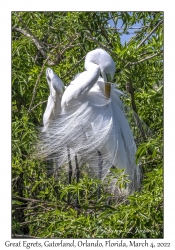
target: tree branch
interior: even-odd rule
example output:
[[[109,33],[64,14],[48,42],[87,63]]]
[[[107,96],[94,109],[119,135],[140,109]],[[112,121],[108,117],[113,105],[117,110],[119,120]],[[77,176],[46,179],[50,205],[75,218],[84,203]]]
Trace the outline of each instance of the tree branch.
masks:
[[[12,31],[16,31],[21,33],[32,40],[32,41],[35,45],[38,50],[42,55],[44,59],[47,59],[48,63],[50,66],[55,65],[55,63],[48,59],[47,58],[47,53],[43,50],[43,46],[44,47],[44,48],[46,51],[49,50],[45,47],[43,45],[43,43],[41,46],[41,42],[30,32],[31,33],[27,33],[27,31],[23,29],[14,27],[13,26]]]
[[[31,109],[30,111],[32,112],[36,107],[47,102],[47,100],[43,101],[39,103],[32,108]]]
[[[71,48],[73,43],[78,39],[79,35],[80,34],[75,34],[75,37],[74,38],[70,37],[69,40],[69,42],[61,52],[60,54],[61,56],[70,48]]]
[[[41,238],[33,236],[27,235],[16,234],[12,234],[12,238],[20,238],[33,239],[31,238],[36,239],[41,239]]]
[[[37,38],[27,26],[23,21],[20,15],[18,17],[19,20],[22,24],[27,32],[38,42],[41,47],[44,47],[43,43]],[[49,49],[45,48],[46,51]]]
[[[141,63],[154,57],[159,55],[161,53],[156,53],[156,54],[146,57],[145,58],[140,60],[141,61],[130,63],[131,66]],[[161,52],[162,52],[162,51],[161,50]]]
[[[161,20],[152,30],[141,42],[137,47],[137,49],[142,46],[145,41],[149,38],[160,25],[162,22],[163,24],[163,20]]]
[[[12,31],[16,31],[21,33],[32,40],[35,45],[39,51],[40,51],[44,58],[45,59],[47,58],[47,54],[46,53],[43,49],[43,47],[40,43],[40,42],[37,38],[32,35],[34,34],[27,33],[27,31],[21,28],[17,28],[13,27],[12,30]]]
[[[28,110],[28,115],[31,111],[32,107],[36,93],[36,90],[40,79],[43,73],[44,69],[44,68],[46,64],[49,60],[52,53],[52,52],[60,46],[60,44],[58,44],[50,51],[50,55],[48,55],[45,61],[42,66],[42,68],[39,75],[38,74],[37,80],[34,87],[33,92],[33,94],[31,102]],[[68,43],[60,54],[61,55],[63,55],[64,52],[65,54],[65,52],[74,41],[78,38],[77,34],[76,34],[74,39],[70,40],[69,43]],[[56,62],[52,62],[52,63],[48,65],[51,66],[55,65]]]
[[[39,200],[28,198],[14,196],[13,195],[12,199],[15,200],[28,202],[32,202],[36,203],[36,202],[48,204],[53,204],[53,203],[40,200]]]
[[[130,27],[126,30],[133,29],[142,29],[150,26],[142,26],[140,27]],[[115,28],[111,27],[106,29],[115,30],[124,30],[124,28]]]
[[[71,71],[78,66],[81,62],[82,61],[84,60],[85,56],[77,62],[65,75],[64,74],[62,78],[64,78],[69,74],[71,73],[69,72],[73,72]]]
[[[34,87],[33,92],[32,98],[28,111],[28,115],[31,111],[31,108],[33,104],[36,93],[36,90],[40,79],[43,73],[44,69],[44,68],[46,64],[49,59],[49,55],[43,64],[42,68],[39,75],[38,76]]]
[[[49,66],[53,66],[57,64],[61,60],[59,60],[65,52],[66,51],[70,48],[76,39],[78,38],[79,34],[76,34],[75,39],[69,38],[69,42],[62,51],[61,53],[56,55],[58,60],[52,61],[49,59],[47,59],[47,55],[46,51],[48,51],[48,48],[37,38],[33,35],[33,34],[28,28],[22,20],[23,19],[19,18],[25,28],[25,29],[13,27],[12,30],[12,31],[16,31],[21,33],[32,40],[32,41],[35,45],[38,50],[42,55],[45,60],[46,58]],[[52,51],[56,48],[54,46],[54,49]]]

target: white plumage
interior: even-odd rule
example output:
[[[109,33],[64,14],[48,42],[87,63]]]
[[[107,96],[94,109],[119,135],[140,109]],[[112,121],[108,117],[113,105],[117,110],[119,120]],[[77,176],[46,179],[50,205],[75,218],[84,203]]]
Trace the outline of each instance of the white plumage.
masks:
[[[66,89],[61,99],[63,84],[59,78],[55,78],[53,71],[48,70],[51,81],[50,88],[51,92],[53,87],[57,102],[53,103],[52,92],[49,98],[46,110],[44,116],[44,128],[47,124],[47,129],[44,129],[45,133],[41,133],[39,147],[38,156],[42,158],[56,158],[60,166],[68,164],[67,148],[69,147],[71,159],[77,154],[80,165],[83,162],[88,163],[92,175],[98,176],[99,168],[99,151],[102,158],[103,164],[100,177],[104,179],[111,166],[125,169],[125,173],[129,175],[129,178],[132,182],[132,190],[137,188],[139,184],[139,171],[135,164],[135,156],[136,148],[133,136],[125,115],[123,105],[120,99],[122,92],[118,90],[111,84],[110,98],[107,98],[105,92],[105,85],[107,81],[112,81],[115,71],[115,65],[113,60],[108,53],[101,49],[97,49],[88,53],[85,59],[85,67],[86,71],[78,75],[70,84]],[[53,84],[52,79],[56,79]],[[102,77],[99,76],[101,72]]]

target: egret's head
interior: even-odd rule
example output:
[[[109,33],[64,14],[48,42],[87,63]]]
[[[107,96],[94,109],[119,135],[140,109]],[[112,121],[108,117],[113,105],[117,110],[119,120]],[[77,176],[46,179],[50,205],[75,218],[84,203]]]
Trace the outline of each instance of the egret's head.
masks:
[[[46,71],[46,76],[47,82],[50,88],[51,84],[51,80],[53,77],[53,70],[51,68],[47,68]]]
[[[85,68],[88,69],[89,65],[92,65],[92,63],[97,64],[100,68],[101,74],[104,80],[105,84],[105,94],[108,99],[110,96],[110,83],[111,83],[114,76],[115,70],[116,69],[114,61],[110,55],[107,52],[100,48],[99,48],[90,52],[86,55],[85,62]]]
[[[53,89],[54,88],[57,93],[58,94],[62,95],[64,91],[65,87],[64,89],[64,85],[62,81],[54,72],[51,68],[47,68],[46,71],[46,78],[50,89],[52,85]]]

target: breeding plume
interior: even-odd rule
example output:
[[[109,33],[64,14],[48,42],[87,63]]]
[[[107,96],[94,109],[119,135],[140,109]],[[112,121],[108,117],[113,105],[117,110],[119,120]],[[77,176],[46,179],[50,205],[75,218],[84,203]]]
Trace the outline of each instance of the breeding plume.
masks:
[[[83,163],[88,164],[90,173],[101,179],[105,178],[109,170],[112,166],[120,168],[125,170],[133,184],[131,189],[135,189],[139,184],[139,174],[138,169],[135,164],[135,156],[136,148],[133,136],[127,120],[124,113],[123,105],[120,99],[121,92],[111,83],[115,72],[115,63],[109,54],[105,51],[101,49],[95,49],[87,54],[85,60],[85,71],[79,74],[69,85],[63,94],[62,99],[57,99],[59,103],[54,104],[54,119],[50,119],[51,116],[46,114],[51,114],[49,100],[44,117],[44,126],[49,122],[49,126],[47,126],[47,133],[41,133],[38,156],[42,158],[56,158],[60,166],[65,165],[72,159],[77,156],[79,167]],[[68,160],[67,149],[70,149],[70,158]],[[50,87],[50,89],[54,88],[57,93],[54,83]],[[99,167],[99,158],[102,164]]]

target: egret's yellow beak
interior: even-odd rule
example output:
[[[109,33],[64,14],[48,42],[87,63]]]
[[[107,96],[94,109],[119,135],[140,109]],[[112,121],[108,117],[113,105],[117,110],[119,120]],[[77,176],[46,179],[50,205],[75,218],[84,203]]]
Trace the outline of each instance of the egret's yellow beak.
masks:
[[[112,79],[111,78],[111,74],[109,73],[107,73],[106,76],[107,81],[105,83],[105,95],[107,99],[109,99],[111,90],[111,83]]]
[[[111,90],[111,84],[107,82],[105,84],[105,95],[107,99],[109,99]]]

